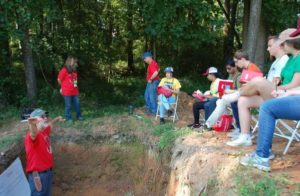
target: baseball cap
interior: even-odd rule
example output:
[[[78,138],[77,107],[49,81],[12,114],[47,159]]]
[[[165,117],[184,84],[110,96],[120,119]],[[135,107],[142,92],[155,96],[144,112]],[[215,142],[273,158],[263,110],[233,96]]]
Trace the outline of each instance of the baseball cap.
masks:
[[[298,30],[294,28],[290,28],[288,29],[287,29],[283,31],[280,33],[279,38],[280,43],[282,43],[288,40],[291,40],[300,38],[300,35],[297,35],[293,37],[291,35],[295,33]]]
[[[43,110],[39,108],[40,109],[35,109],[30,115],[31,118],[37,117],[41,117],[45,115],[48,115],[48,112]]]
[[[209,74],[218,73],[218,71],[216,67],[210,67],[205,71],[207,72],[203,73],[203,76],[207,76]]]
[[[144,59],[148,57],[152,57],[152,53],[148,51],[146,51],[145,53],[144,51],[143,58]]]
[[[173,67],[166,67],[164,71],[167,72],[174,72]]]

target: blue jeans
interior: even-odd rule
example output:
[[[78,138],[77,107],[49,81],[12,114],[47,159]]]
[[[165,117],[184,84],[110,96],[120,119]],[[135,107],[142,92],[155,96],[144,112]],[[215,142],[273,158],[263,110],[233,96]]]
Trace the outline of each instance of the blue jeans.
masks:
[[[170,104],[171,104],[176,102],[176,98],[173,96],[168,97],[168,98],[163,95],[159,95],[158,98],[158,99],[161,104],[159,107],[160,114],[160,118],[164,118],[165,111],[170,109]]]
[[[232,102],[231,105],[232,111],[236,124],[237,128],[241,129],[240,128],[239,116],[238,109],[238,104],[237,103],[239,102],[235,101],[237,102]]]
[[[204,104],[205,116],[205,122],[213,112],[214,111],[216,107],[216,103],[218,99],[219,98],[214,98],[216,97],[209,99],[209,101]]]
[[[213,98],[203,102],[197,102],[193,104],[193,110],[194,122],[195,124],[199,124],[200,112],[201,109],[204,109],[205,111],[205,121],[207,120],[216,107],[216,102],[218,98]]]
[[[77,95],[75,96],[64,96],[65,106],[65,112],[66,120],[71,120],[72,118],[71,107],[72,109],[72,101],[74,104],[77,118],[81,118],[80,105],[79,96]]]
[[[46,171],[48,172],[39,173],[39,174],[41,181],[42,185],[42,189],[39,193],[36,189],[34,184],[34,180],[32,175],[31,173],[28,175],[28,179],[31,191],[31,196],[51,196],[52,180],[53,175],[52,171]]]
[[[278,98],[265,101],[260,107],[259,114],[259,123],[258,142],[256,152],[257,155],[261,157],[268,158],[270,153],[269,149],[271,149],[273,136],[275,128],[276,121],[277,119],[300,120],[300,96],[290,96],[288,97]]]
[[[149,112],[153,114],[156,114],[157,108],[157,89],[159,82],[159,80],[155,80],[152,82],[147,84],[144,96],[145,97],[146,107]]]

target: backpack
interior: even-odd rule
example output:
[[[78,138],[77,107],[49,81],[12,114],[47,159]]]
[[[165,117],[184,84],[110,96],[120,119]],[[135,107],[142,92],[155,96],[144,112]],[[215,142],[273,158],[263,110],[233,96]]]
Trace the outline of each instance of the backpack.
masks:
[[[216,131],[219,132],[225,132],[229,131],[232,127],[233,117],[231,115],[223,114],[217,122],[212,128]]]

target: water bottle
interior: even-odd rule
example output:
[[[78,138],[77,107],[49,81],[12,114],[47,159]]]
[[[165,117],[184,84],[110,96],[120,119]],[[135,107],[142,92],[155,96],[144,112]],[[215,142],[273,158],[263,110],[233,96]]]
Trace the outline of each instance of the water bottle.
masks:
[[[134,109],[132,104],[129,104],[128,107],[128,114],[131,115],[133,114],[133,109]]]

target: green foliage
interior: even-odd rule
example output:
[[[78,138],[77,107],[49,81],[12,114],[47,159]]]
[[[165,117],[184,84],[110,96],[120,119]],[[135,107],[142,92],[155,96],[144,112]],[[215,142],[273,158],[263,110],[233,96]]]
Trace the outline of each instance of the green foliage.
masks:
[[[271,1],[263,1],[263,11],[262,13],[268,30],[271,35],[275,35],[278,34],[284,30],[288,28],[296,28],[297,20],[297,15],[300,11],[300,3],[299,1],[289,0],[273,0]]]
[[[64,62],[66,54],[71,53],[79,58],[79,83],[82,96],[92,99],[100,104],[122,104],[132,102],[137,106],[142,104],[143,100],[141,92],[145,85],[141,80],[132,78],[141,78],[145,76],[146,67],[141,57],[144,50],[152,50],[156,55],[156,59],[162,68],[169,66],[174,66],[178,78],[189,76],[195,81],[196,86],[203,85],[198,83],[198,76],[194,77],[195,73],[200,73],[208,67],[213,65],[219,67],[223,66],[223,43],[224,36],[223,27],[226,22],[219,6],[214,0],[187,0],[165,1],[154,0],[142,1],[138,0],[86,1],[79,1],[19,0],[17,1],[0,1],[0,99],[0,103],[21,106],[25,106],[29,103],[26,97],[26,86],[22,51],[20,45],[28,29],[30,33],[30,45],[33,50],[33,57],[37,78],[39,105],[53,104],[61,101],[56,80],[57,74]],[[263,1],[263,10],[264,20],[270,33],[275,34],[286,28],[295,26],[296,15],[299,11],[299,1],[291,1],[276,0],[272,1]],[[242,1],[238,7],[237,30],[242,33]],[[188,84],[182,88],[189,92],[194,90],[193,84]],[[129,62],[131,52],[133,56],[133,67],[129,67]],[[124,78],[129,83],[134,83],[134,85],[123,85]]]
[[[269,196],[280,195],[281,193],[281,189],[285,184],[286,186],[286,180],[283,180],[283,178],[275,178],[268,174],[269,173],[264,173],[260,171],[255,170],[251,168],[247,168],[243,167],[238,170],[236,176],[235,181],[237,193],[238,195],[247,196],[252,196],[256,195]]]
[[[17,141],[21,142],[22,139],[24,134],[22,133],[14,133],[16,134],[7,135],[0,138],[0,151],[6,150],[7,148],[15,142]]]
[[[158,145],[160,150],[163,150],[172,145],[176,139],[185,135],[191,132],[190,129],[183,128],[181,129],[176,129],[174,128],[174,124],[167,123],[167,124],[156,126],[153,131],[153,134],[160,137],[160,139]]]
[[[179,79],[180,82],[182,87],[181,91],[188,92],[186,93],[191,93],[198,89],[204,92],[207,90],[209,90],[209,82],[206,78],[206,77],[199,76],[199,77],[194,79],[188,78]]]
[[[6,107],[2,109],[1,108],[0,117],[0,124],[1,126],[1,122],[4,122],[8,120],[15,119],[19,117],[20,117],[20,110],[19,112],[18,108],[11,106],[7,107]]]

